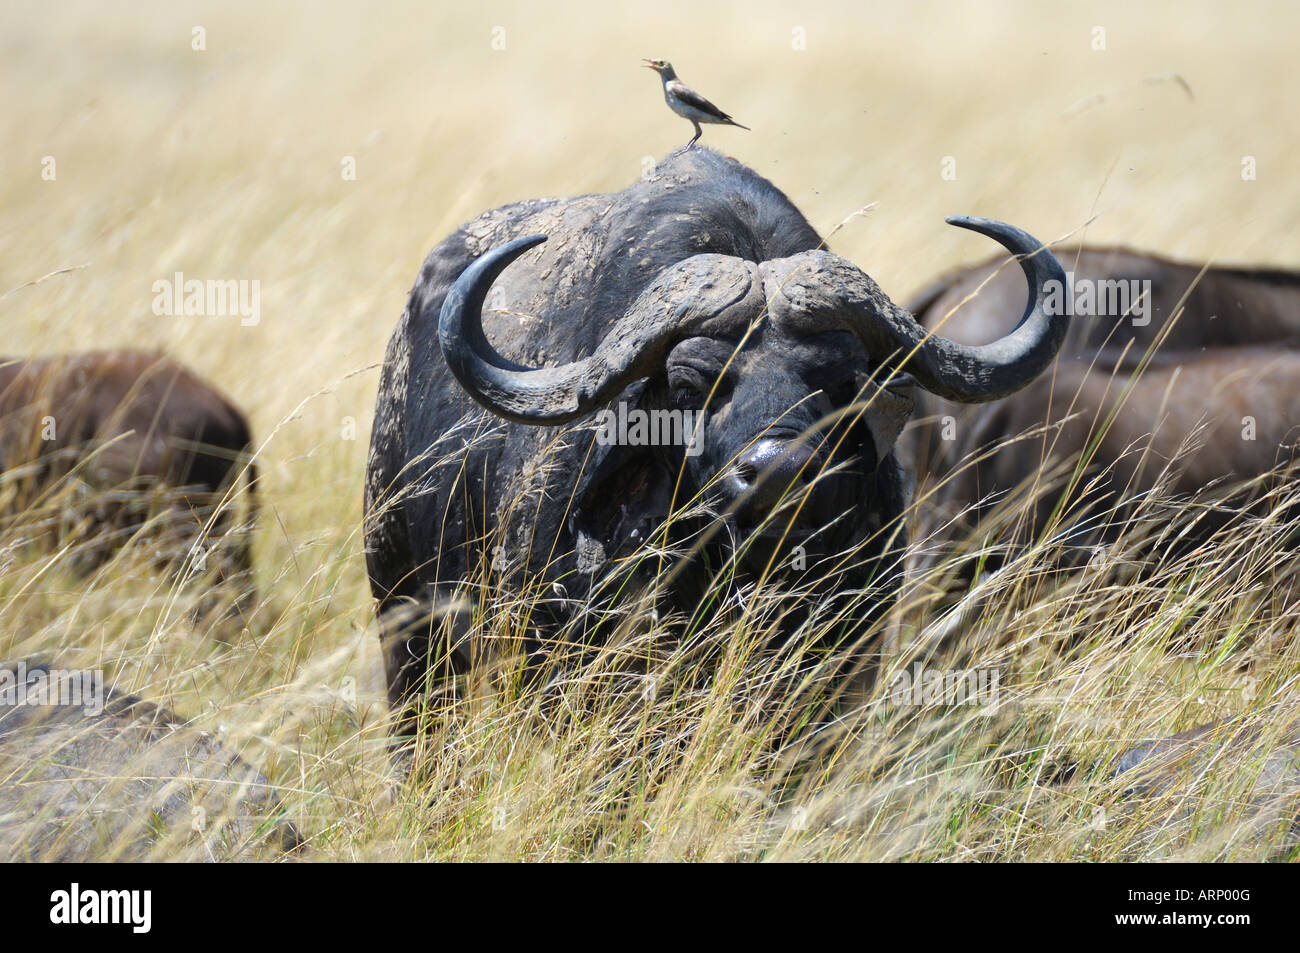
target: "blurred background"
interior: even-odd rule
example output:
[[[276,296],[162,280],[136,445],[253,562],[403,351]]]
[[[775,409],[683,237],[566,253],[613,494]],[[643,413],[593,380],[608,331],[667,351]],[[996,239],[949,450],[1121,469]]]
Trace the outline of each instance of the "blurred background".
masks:
[[[708,127],[703,142],[750,165],[781,187],[841,252],[901,299],[942,270],[992,252],[986,240],[944,226],[947,213],[986,214],[1019,224],[1041,238],[1128,244],[1186,258],[1300,267],[1299,129],[1294,119],[1300,88],[1292,41],[1300,16],[1294,5],[978,3],[661,3],[650,4],[402,3],[367,4],[7,3],[0,15],[0,294],[9,354],[124,345],[165,347],[226,388],[265,435],[304,400],[326,387],[266,448],[271,460],[288,461],[355,418],[356,440],[330,443],[339,477],[358,488],[377,372],[339,380],[378,361],[423,255],[449,230],[486,208],[525,198],[619,189],[691,136],[690,125],[665,108],[657,76],[639,67],[641,57],[670,58],[683,79],[754,130]],[[257,279],[261,287],[261,322],[248,328],[229,318],[155,316],[151,285],[177,271],[198,278]]]
[[[749,164],[784,190],[831,242],[901,300],[942,270],[991,253],[988,241],[943,225],[944,215],[967,212],[1010,220],[1041,238],[1121,243],[1185,258],[1300,267],[1299,131],[1294,119],[1300,88],[1293,41],[1300,13],[1293,5],[978,3],[661,3],[646,4],[334,4],[6,2],[0,18],[0,311],[9,355],[119,346],[160,347],[192,365],[248,410],[262,449],[276,530],[261,542],[308,579],[313,547],[341,556],[357,625],[369,623],[357,527],[378,363],[422,258],[448,232],[482,210],[519,199],[620,189],[690,137],[691,127],[664,106],[658,76],[640,67],[641,57],[670,58],[682,78],[754,130],[707,126],[703,142]],[[152,284],[175,275],[260,282],[260,320],[154,315]]]
[[[854,261],[900,302],[945,269],[990,255],[993,243],[942,223],[953,212],[991,216],[1017,224],[1041,239],[1123,244],[1184,259],[1300,268],[1299,71],[1294,60],[1300,9],[1293,4],[929,2],[677,3],[93,3],[7,1],[0,10],[0,314],[8,356],[108,347],[160,348],[192,366],[248,411],[260,448],[265,489],[256,558],[271,608],[256,640],[183,651],[166,626],[122,620],[119,589],[55,592],[38,570],[4,581],[0,659],[84,644],[124,644],[117,671],[123,685],[192,714],[249,706],[243,734],[275,737],[273,752],[296,773],[303,742],[283,710],[300,714],[360,688],[348,731],[383,716],[382,681],[360,541],[361,491],[379,362],[423,257],[446,233],[483,210],[519,199],[619,190],[691,136],[691,125],[671,113],[642,57],[671,59],[682,79],[753,130],[706,126],[702,143],[740,159],[783,189],[839,253]],[[154,281],[186,278],[258,281],[261,320],[154,314]],[[336,725],[313,750],[335,753]],[[383,764],[381,731],[366,738]]]
[[[1300,267],[1300,189],[1294,37],[1300,11],[1290,5],[989,3],[663,3],[648,4],[458,4],[6,3],[0,16],[0,312],[9,355],[119,346],[160,347],[194,366],[248,411],[260,441],[276,524],[280,556],[335,544],[357,556],[362,476],[377,376],[376,367],[422,258],[447,232],[484,209],[524,198],[620,189],[691,136],[690,125],[666,109],[657,75],[639,67],[642,56],[671,59],[681,78],[754,130],[707,126],[703,142],[749,164],[783,189],[840,252],[901,300],[942,270],[991,253],[990,242],[942,224],[948,213],[988,214],[1020,225],[1039,237],[1126,244],[1187,258]],[[180,272],[188,278],[259,281],[261,320],[154,315],[152,283]],[[360,558],[347,560],[345,576],[363,596]]]

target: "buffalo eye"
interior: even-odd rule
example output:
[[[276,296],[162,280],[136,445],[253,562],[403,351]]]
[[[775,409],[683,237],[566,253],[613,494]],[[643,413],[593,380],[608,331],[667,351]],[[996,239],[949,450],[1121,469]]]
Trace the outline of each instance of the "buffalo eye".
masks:
[[[668,377],[669,395],[673,407],[684,410],[701,409],[711,389],[711,383],[705,380],[704,376],[695,368],[684,366],[676,366],[669,369]]]
[[[843,408],[848,406],[858,399],[862,392],[862,382],[852,375],[828,386],[822,388],[833,408]]]

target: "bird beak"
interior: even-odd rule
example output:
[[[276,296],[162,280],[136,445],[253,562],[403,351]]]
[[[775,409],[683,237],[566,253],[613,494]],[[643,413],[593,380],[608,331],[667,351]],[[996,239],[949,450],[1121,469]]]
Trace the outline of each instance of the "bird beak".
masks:
[[[658,71],[659,67],[654,61],[643,59],[643,67]]]

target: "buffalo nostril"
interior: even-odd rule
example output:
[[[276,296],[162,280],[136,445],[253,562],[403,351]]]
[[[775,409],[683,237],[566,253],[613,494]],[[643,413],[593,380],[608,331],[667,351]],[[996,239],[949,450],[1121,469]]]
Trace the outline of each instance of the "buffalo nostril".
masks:
[[[744,501],[744,506],[752,515],[763,516],[773,510],[789,490],[797,488],[805,482],[807,467],[814,455],[801,444],[786,440],[767,438],[759,441],[747,450],[733,466],[732,492]]]

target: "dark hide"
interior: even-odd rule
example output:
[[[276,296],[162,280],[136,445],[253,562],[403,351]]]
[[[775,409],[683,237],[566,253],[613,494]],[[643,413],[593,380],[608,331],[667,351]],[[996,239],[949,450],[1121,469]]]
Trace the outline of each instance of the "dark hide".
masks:
[[[1127,531],[1132,508],[1115,510],[1118,503],[1158,495],[1183,498],[1207,491],[1220,496],[1230,484],[1275,472],[1286,480],[1300,433],[1300,274],[1274,270],[1199,267],[1117,249],[1062,249],[1057,255],[1076,281],[1150,281],[1150,310],[1146,319],[1135,310],[1075,317],[1055,366],[1017,394],[995,405],[969,406],[922,395],[923,424],[908,436],[923,493],[936,486],[930,520],[948,538],[975,527],[1011,490],[1034,492],[1034,479],[1053,482],[1018,529],[1017,539],[1029,539],[1045,530],[1075,463],[1095,440],[1096,452],[1062,512],[1079,523],[1070,540],[1079,556]],[[1015,286],[1018,273],[1003,256],[943,278],[912,303],[925,327],[968,344],[993,339],[1006,330],[1002,309],[1024,301],[1024,288]],[[1228,522],[1247,496],[1237,496],[1213,518],[1203,519],[1183,541],[1191,546]],[[1249,495],[1255,497],[1269,488],[1263,483]]]
[[[102,562],[149,517],[163,515],[159,523],[178,535],[168,560],[186,556],[215,507],[246,467],[250,491],[255,485],[252,438],[245,417],[224,395],[181,365],[155,352],[113,351],[6,360],[0,366],[0,461],[4,468],[3,507],[8,517],[40,522],[54,503],[51,530],[74,531],[89,541],[77,549],[77,563],[84,571]],[[223,552],[223,571],[246,573],[251,568],[247,528]],[[234,520],[234,508],[227,506],[213,528],[212,539],[224,537]]]

